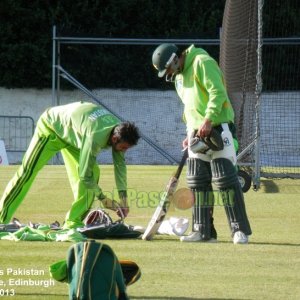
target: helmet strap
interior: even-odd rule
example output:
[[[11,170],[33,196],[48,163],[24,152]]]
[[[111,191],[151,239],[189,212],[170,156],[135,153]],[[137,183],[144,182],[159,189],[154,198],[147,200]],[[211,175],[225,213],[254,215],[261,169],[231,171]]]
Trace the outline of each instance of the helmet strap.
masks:
[[[165,78],[166,82],[175,82],[175,78],[177,74],[173,73],[171,74],[167,74]]]

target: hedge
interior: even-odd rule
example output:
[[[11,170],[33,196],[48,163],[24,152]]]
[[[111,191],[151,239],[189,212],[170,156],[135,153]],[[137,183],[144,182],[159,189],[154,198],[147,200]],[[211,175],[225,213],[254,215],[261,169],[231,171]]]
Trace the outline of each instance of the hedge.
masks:
[[[67,36],[138,38],[218,38],[222,19],[225,0],[108,0],[29,0],[0,0],[0,64],[1,68],[0,85],[9,88],[17,87],[22,88],[51,88],[52,56],[52,28],[55,23],[58,30],[58,35]],[[170,86],[157,80],[156,73],[151,65],[151,55],[156,46],[91,46],[69,45],[62,47],[62,65],[74,76],[89,87],[126,88],[169,88]],[[282,14],[289,14],[289,23],[300,25],[296,14],[290,16],[289,1],[295,6],[296,0],[289,0],[284,5],[286,10],[281,10],[277,7],[283,1],[275,0],[265,0],[265,4],[270,6],[266,13],[266,32],[275,25],[271,17],[278,11]],[[219,55],[219,47],[205,47],[217,60]]]
[[[218,38],[218,29],[221,24],[224,1],[191,1],[187,0],[183,1],[170,0],[158,1],[133,0],[89,1],[85,0],[81,1],[11,0],[1,0],[0,5],[0,37],[1,41],[0,50],[0,59],[1,71],[0,86],[11,87],[32,87],[43,88],[51,86],[52,42],[52,26],[56,24],[59,35],[79,36],[138,38]],[[161,85],[154,74],[151,64],[151,55],[155,46],[73,46],[62,47],[62,65],[74,75],[90,87],[153,88]]]

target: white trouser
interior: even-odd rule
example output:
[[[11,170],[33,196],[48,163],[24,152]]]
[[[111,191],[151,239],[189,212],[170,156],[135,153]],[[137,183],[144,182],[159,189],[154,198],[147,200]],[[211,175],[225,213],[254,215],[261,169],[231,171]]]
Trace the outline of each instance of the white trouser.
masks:
[[[237,161],[233,138],[227,123],[222,123],[221,125],[223,129],[221,136],[223,141],[224,147],[224,149],[220,151],[209,151],[205,154],[192,152],[189,146],[189,158],[198,158],[204,161],[210,162],[212,160],[218,158],[225,158],[230,160],[233,164],[234,165],[236,165]],[[190,146],[190,141],[194,136],[195,130],[190,130],[192,131],[188,131],[188,142]]]

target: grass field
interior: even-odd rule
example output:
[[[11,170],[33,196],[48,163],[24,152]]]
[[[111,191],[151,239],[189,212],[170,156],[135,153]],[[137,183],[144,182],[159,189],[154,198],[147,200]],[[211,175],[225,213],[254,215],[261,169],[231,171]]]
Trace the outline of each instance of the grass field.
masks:
[[[203,244],[199,243],[181,244],[177,237],[165,236],[157,236],[150,242],[139,240],[105,240],[114,250],[120,259],[132,259],[141,266],[142,276],[138,282],[128,288],[131,299],[284,299],[300,299],[300,217],[300,180],[271,180],[263,179],[261,188],[257,193],[251,190],[245,194],[247,210],[253,231],[249,245],[233,245],[231,239],[223,207],[215,207],[215,221],[219,242],[215,244]],[[49,287],[36,285],[27,286],[21,282],[29,279],[49,281],[48,266],[54,262],[64,258],[71,244],[67,242],[22,242],[0,241],[0,299],[68,299],[68,286],[57,282]],[[71,202],[72,196],[64,166],[46,166],[38,176],[33,186],[16,215],[23,223],[34,222],[50,223],[56,220],[62,222]],[[155,207],[155,200],[158,194],[164,187],[175,167],[155,166],[128,166],[128,183],[130,190],[130,214],[126,222],[133,225],[146,225]],[[114,180],[111,166],[102,166],[101,171],[101,185],[104,191],[113,194]],[[0,167],[0,191],[2,192],[10,178],[16,170],[16,166]],[[171,209],[169,216],[191,216],[191,212]],[[37,270],[42,274],[36,275],[24,275],[21,271]],[[184,175],[179,186],[185,186]],[[15,295],[7,296],[13,289]]]

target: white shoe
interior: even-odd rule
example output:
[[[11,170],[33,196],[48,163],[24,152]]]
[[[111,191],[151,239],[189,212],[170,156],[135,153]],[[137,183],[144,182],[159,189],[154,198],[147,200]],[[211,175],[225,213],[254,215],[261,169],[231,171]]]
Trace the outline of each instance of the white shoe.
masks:
[[[241,231],[238,231],[234,233],[233,239],[233,243],[236,244],[248,244],[248,236],[246,235]]]
[[[201,236],[200,232],[196,231],[197,232],[193,232],[187,236],[182,236],[180,239],[181,242],[197,242],[212,243],[217,242],[217,240],[213,238],[211,238],[208,240],[204,240]]]

